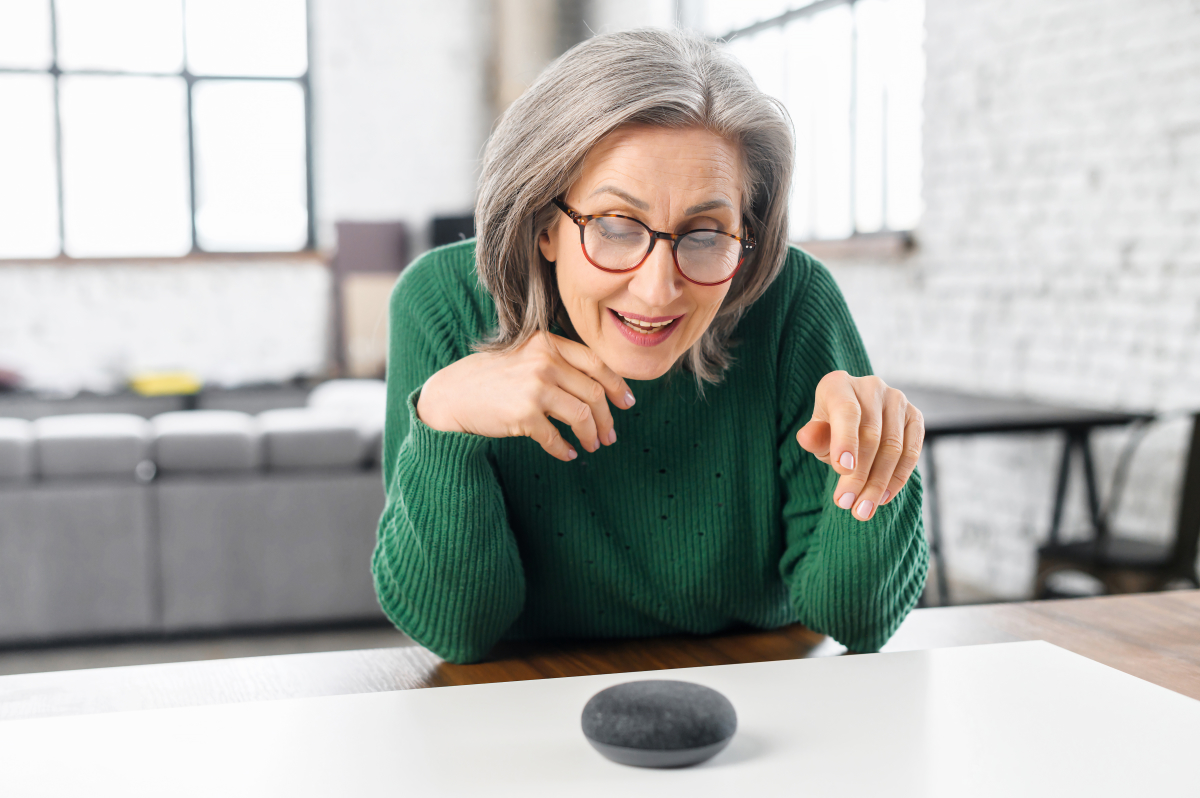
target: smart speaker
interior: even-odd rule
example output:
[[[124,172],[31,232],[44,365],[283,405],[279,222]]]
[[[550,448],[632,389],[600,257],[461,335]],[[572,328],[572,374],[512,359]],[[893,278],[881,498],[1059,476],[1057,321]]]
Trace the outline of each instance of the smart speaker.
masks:
[[[738,718],[731,702],[718,691],[698,684],[671,680],[643,680],[616,685],[599,692],[589,700],[582,712],[582,731],[593,747],[606,757],[621,764],[643,767],[672,768],[693,765],[709,759],[727,746],[736,731]]]

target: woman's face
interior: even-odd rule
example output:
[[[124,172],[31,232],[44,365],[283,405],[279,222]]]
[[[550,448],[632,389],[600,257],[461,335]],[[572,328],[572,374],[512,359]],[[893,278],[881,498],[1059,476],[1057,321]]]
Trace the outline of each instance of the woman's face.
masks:
[[[555,264],[559,292],[573,326],[582,340],[614,371],[625,379],[648,380],[661,376],[704,334],[729,290],[730,282],[708,287],[688,282],[674,266],[670,241],[659,239],[647,260],[637,269],[624,273],[609,273],[594,267],[583,255],[578,227],[562,212],[555,223],[539,237],[543,257]],[[585,158],[582,175],[564,197],[566,204],[583,215],[614,213],[636,218],[654,230],[679,234],[701,227],[741,235],[742,167],[738,147],[701,128],[675,129],[633,126],[616,130],[600,141]],[[669,322],[651,334],[634,330],[621,316],[644,322]]]

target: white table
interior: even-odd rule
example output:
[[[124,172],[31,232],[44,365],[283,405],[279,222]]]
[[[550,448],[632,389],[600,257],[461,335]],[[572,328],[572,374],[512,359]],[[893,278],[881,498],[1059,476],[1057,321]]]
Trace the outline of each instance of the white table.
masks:
[[[1200,780],[1200,702],[1042,642],[1023,642],[912,652],[701,667],[654,673],[606,675],[0,722],[0,795],[247,796],[409,795],[532,796],[740,795],[883,796],[1124,796],[1196,794]],[[613,683],[643,678],[680,678],[717,688],[733,700],[740,728],[729,748],[698,768],[671,771],[644,770],[612,764],[590,748],[580,730],[580,711],[590,696]]]

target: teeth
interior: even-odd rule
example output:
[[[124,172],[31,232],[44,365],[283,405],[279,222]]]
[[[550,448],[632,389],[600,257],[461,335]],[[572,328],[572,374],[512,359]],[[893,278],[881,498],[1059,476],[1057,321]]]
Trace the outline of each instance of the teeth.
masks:
[[[639,332],[648,333],[657,331],[660,328],[670,324],[673,320],[658,322],[645,322],[631,319],[617,312],[626,325]]]

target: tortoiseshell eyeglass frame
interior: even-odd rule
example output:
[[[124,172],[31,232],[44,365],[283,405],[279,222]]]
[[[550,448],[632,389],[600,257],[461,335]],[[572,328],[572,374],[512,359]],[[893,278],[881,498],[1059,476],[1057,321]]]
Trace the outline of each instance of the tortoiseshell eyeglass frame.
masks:
[[[753,249],[756,243],[753,238],[736,236],[719,230],[709,229],[691,230],[682,234],[675,234],[653,230],[649,226],[637,219],[619,214],[607,214],[583,215],[566,205],[562,199],[556,197],[552,202],[579,227],[581,248],[586,259],[595,267],[605,272],[621,274],[634,271],[644,264],[660,238],[671,242],[672,256],[676,269],[683,278],[696,285],[707,286],[719,285],[733,279],[746,259],[747,253]],[[587,223],[598,218],[616,218],[623,219],[636,223],[648,231],[650,235],[650,242],[645,254],[637,264],[625,269],[613,269],[602,266],[594,261],[588,253],[584,241],[584,229]],[[685,236],[697,232],[713,233],[725,236],[739,242],[741,251],[738,262],[734,269],[726,278],[713,282],[701,282],[693,279],[684,272],[679,263],[678,256],[679,243]]]

